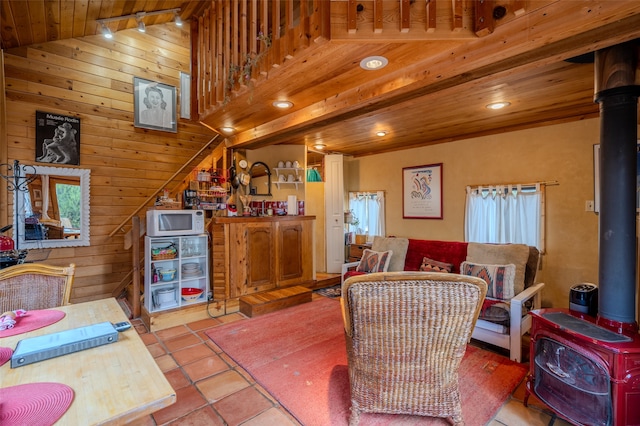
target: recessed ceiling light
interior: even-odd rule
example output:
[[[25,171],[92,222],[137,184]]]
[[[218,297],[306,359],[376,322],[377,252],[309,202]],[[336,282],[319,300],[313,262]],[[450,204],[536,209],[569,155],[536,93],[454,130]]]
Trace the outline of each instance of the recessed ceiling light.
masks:
[[[382,137],[386,135],[388,133],[385,131],[377,131],[376,134],[377,136]]]
[[[293,105],[293,103],[289,101],[274,101],[273,103],[273,107],[274,106],[281,109],[287,109],[292,107]]]
[[[510,105],[510,102],[497,102],[493,103],[486,105],[486,108],[496,110],[501,109]]]
[[[380,56],[371,56],[363,59],[360,63],[360,67],[366,70],[375,70],[380,69],[386,66],[388,62],[387,58]]]
[[[236,130],[232,127],[225,126],[220,129],[225,133],[231,133],[235,131]]]
[[[320,143],[316,143],[318,144],[313,145],[314,148],[318,150],[322,150],[327,146],[325,145]]]

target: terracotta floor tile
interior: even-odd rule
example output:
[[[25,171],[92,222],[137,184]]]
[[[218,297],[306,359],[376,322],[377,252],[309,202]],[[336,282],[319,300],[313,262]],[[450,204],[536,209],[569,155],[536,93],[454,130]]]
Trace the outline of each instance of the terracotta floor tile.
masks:
[[[229,370],[200,381],[196,383],[196,386],[209,402],[215,402],[234,393],[250,386],[250,384],[239,374],[233,370]]]
[[[217,318],[208,318],[210,319],[206,319],[189,323],[187,325],[191,330],[196,331],[197,331],[213,327],[214,326],[221,324],[221,321]]]
[[[184,348],[198,344],[203,341],[197,336],[194,334],[190,333],[188,334],[182,335],[169,339],[163,341],[164,344],[170,352],[174,352]]]
[[[156,344],[151,344],[147,346],[148,351],[149,351],[154,358],[156,358],[160,356],[164,355],[168,352],[158,343],[154,343]]]
[[[220,322],[223,324],[231,323],[240,320],[244,320],[248,319],[246,316],[240,313],[233,313],[219,318]]]
[[[200,343],[200,344],[189,347],[172,353],[173,356],[177,363],[182,366],[193,362],[199,359],[214,355],[216,353],[204,343]]]
[[[242,426],[263,426],[267,425],[290,426],[299,425],[301,424],[292,418],[286,413],[277,408],[274,407],[243,423],[242,422]]]
[[[254,388],[249,387],[233,394],[213,404],[214,407],[229,426],[237,425],[260,414],[273,406],[270,401]]]
[[[132,324],[133,328],[139,333],[137,334],[143,334],[149,332],[144,324]]]
[[[177,363],[174,360],[170,355],[166,354],[155,358],[155,360],[159,367],[162,372],[167,372],[174,369],[178,367]]]
[[[173,404],[154,413],[152,415],[158,425],[162,425],[172,421],[181,417],[196,409],[205,405],[206,401],[202,395],[192,386],[191,386],[176,390],[177,401]]]
[[[230,369],[230,368],[219,356],[214,354],[214,355],[198,360],[190,364],[184,365],[183,368],[186,373],[193,382],[196,382],[207,377],[217,374]]]
[[[210,406],[207,406],[196,410],[168,424],[171,426],[220,426],[226,426],[225,422],[221,418]]]
[[[167,372],[165,372],[165,376],[174,390],[175,390],[191,385],[191,382],[187,376],[186,376],[184,371],[180,368],[176,368]]]
[[[140,336],[145,345],[147,345],[147,346],[154,343],[158,343],[158,340],[154,333],[145,333],[143,334],[140,335]]]
[[[172,327],[162,330],[155,332],[156,335],[159,339],[164,341],[183,334],[190,333],[190,331],[187,327],[183,325]]]

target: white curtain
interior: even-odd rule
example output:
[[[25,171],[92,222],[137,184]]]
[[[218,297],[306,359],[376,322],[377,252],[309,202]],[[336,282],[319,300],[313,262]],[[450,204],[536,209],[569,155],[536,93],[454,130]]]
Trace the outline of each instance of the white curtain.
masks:
[[[48,215],[48,211],[50,199],[49,188],[49,176],[45,174],[41,175],[42,189],[42,211],[41,222],[42,220],[46,221],[51,219]]]
[[[383,190],[375,192],[349,192],[349,207],[353,214],[359,221],[358,225],[354,226],[355,233],[368,234],[368,240],[372,240],[375,235],[385,236],[385,199]]]
[[[529,186],[524,189],[522,185],[512,185],[481,187],[475,188],[467,187],[465,222],[465,239],[470,242],[493,243],[520,243],[535,246],[542,251],[544,243],[542,236],[544,191],[539,183],[534,186]]]

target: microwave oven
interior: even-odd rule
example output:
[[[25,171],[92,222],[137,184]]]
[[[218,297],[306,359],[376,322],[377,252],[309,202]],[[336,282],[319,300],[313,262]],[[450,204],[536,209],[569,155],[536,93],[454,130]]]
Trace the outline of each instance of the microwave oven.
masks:
[[[205,224],[204,210],[159,210],[151,209],[147,211],[146,232],[148,236],[155,237],[190,235],[204,234]]]

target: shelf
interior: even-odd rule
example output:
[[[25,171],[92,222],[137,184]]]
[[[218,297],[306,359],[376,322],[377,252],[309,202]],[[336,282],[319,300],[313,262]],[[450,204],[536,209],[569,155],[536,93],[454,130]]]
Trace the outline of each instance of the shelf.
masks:
[[[295,185],[296,187],[296,189],[298,189],[298,185],[304,184],[304,182],[298,181],[294,182],[274,182],[274,183],[280,190],[280,185]]]
[[[208,245],[208,234],[201,235],[166,237],[145,237],[145,296],[145,307],[149,313],[159,312],[189,306],[207,301],[210,293],[209,284]],[[177,248],[176,258],[151,260],[151,249],[165,248],[171,244]],[[153,282],[153,272],[154,268],[167,270],[176,269],[174,279],[165,282],[160,278],[157,282]],[[188,287],[203,289],[202,295],[194,301],[186,301],[182,299],[181,290]]]

